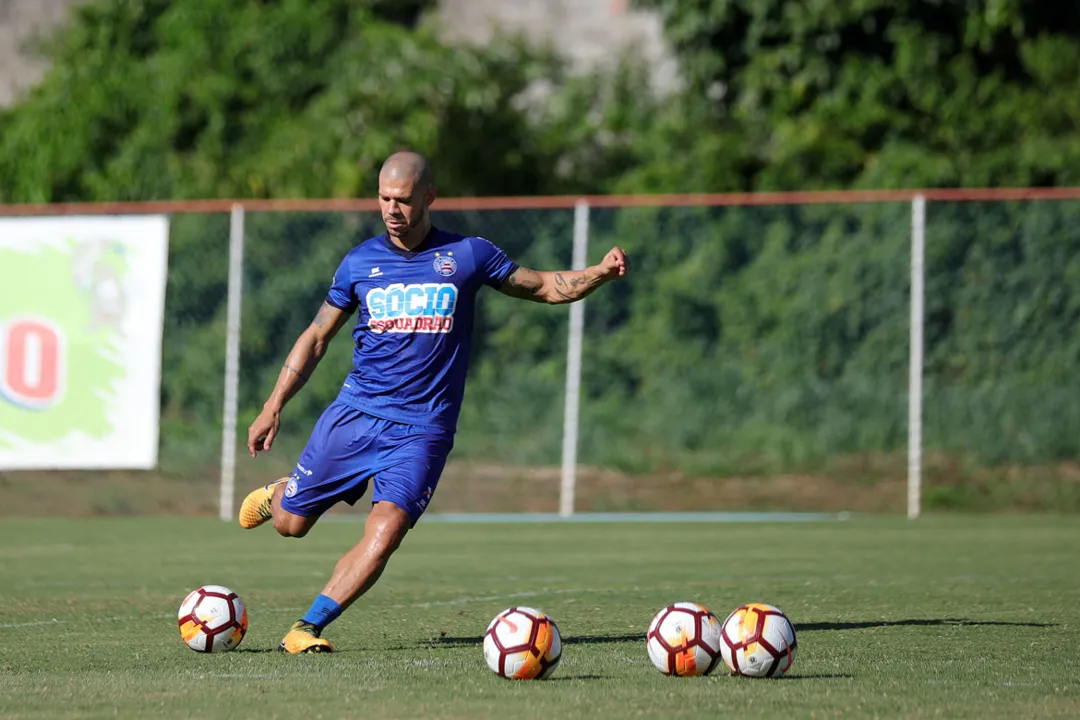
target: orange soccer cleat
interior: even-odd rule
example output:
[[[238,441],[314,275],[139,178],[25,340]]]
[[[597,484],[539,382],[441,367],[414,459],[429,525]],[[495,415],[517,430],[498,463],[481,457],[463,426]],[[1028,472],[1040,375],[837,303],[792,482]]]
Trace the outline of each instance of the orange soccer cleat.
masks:
[[[293,624],[289,631],[282,640],[278,649],[291,654],[314,653],[326,653],[333,652],[333,648],[329,641],[319,637],[314,626],[301,620]]]
[[[286,482],[289,478],[285,477],[261,487],[257,488],[249,493],[242,503],[239,513],[239,525],[245,529],[252,529],[272,519],[272,498],[275,487]]]

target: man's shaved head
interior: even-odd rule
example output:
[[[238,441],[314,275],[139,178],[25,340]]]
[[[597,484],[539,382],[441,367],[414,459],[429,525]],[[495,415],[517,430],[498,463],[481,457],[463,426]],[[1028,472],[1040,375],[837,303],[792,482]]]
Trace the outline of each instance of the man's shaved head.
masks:
[[[432,184],[431,170],[428,161],[420,154],[408,151],[393,153],[384,163],[380,171],[380,180],[401,181],[411,181],[415,187],[430,188]]]

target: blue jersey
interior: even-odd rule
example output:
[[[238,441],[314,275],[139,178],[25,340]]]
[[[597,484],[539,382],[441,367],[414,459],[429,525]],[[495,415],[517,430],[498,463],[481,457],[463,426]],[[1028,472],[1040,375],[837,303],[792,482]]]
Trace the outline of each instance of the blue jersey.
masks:
[[[340,264],[325,302],[345,311],[360,310],[353,333],[354,342],[353,367],[342,388],[337,400],[379,418],[396,422],[455,431],[463,398],[470,353],[476,294],[484,284],[497,289],[517,267],[498,247],[483,239],[433,229],[416,251],[406,251],[393,244],[386,234],[370,239],[353,248]]]

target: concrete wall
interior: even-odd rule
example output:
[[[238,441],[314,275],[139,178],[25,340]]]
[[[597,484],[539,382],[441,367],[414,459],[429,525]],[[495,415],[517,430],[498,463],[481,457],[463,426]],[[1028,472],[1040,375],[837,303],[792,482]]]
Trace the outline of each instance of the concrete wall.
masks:
[[[83,3],[88,0],[0,0],[0,106],[10,104],[18,95],[38,81],[46,68],[44,63],[34,57],[26,45],[32,38],[55,28],[67,18],[71,6]]]
[[[441,0],[436,17],[441,34],[445,39],[456,42],[485,43],[498,28],[540,42],[551,40],[564,56],[569,57],[580,70],[611,62],[619,52],[629,49],[652,64],[654,81],[658,88],[670,88],[676,81],[677,68],[663,38],[663,29],[659,18],[653,14],[628,9],[628,0]]]

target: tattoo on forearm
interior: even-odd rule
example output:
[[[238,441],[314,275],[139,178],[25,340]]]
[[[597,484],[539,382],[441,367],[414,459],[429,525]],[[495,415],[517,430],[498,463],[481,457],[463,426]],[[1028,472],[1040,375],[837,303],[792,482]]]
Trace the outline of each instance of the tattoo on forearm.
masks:
[[[562,298],[566,300],[573,300],[574,297],[564,292],[562,288],[567,288],[568,285],[562,274],[557,272],[555,275],[555,292]]]
[[[326,327],[330,322],[329,316],[331,312],[328,306],[324,303],[320,308],[313,320],[313,324],[320,328]]]
[[[518,269],[507,278],[509,294],[522,299],[537,300],[540,287],[537,283],[531,282],[529,276]]]
[[[288,364],[284,365],[284,369],[296,375],[305,380],[309,379],[304,373]]]
[[[597,278],[593,277],[586,271],[563,271],[548,273],[538,273],[530,270],[519,269],[509,275],[502,289],[504,293],[512,296],[537,302],[552,303],[574,302],[588,296],[597,285]]]

